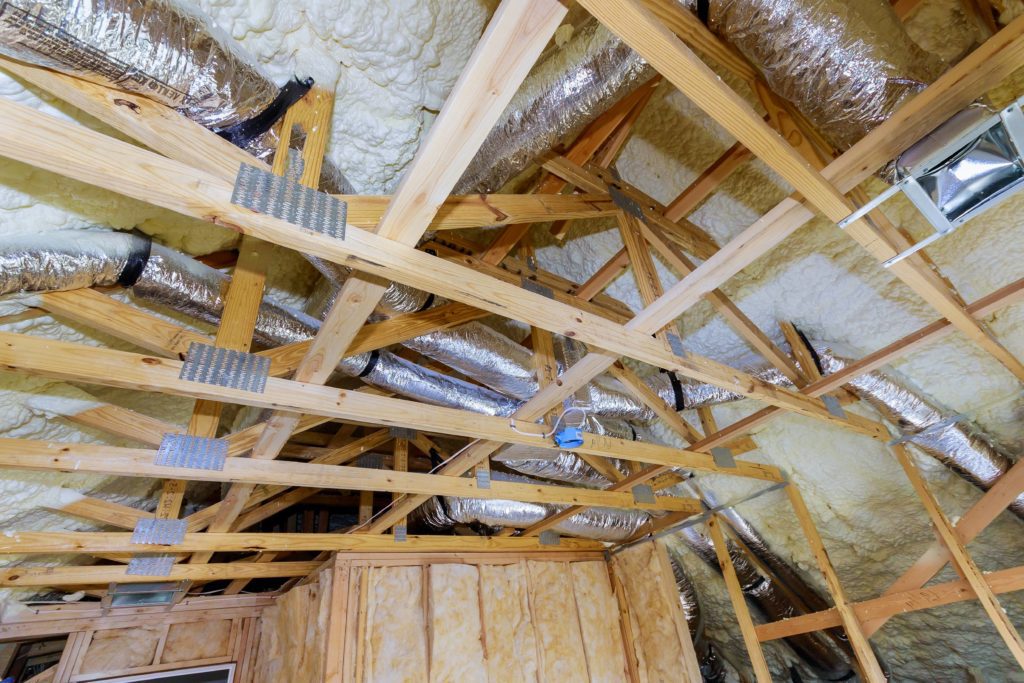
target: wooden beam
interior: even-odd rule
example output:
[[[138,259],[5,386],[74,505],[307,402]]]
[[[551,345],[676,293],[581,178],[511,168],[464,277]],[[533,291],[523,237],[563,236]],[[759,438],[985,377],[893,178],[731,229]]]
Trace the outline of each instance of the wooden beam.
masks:
[[[200,470],[153,465],[155,450],[10,439],[1,439],[0,444],[0,464],[11,468],[41,471],[64,471],[87,472],[129,477],[172,478],[178,477],[193,481],[227,482],[325,488],[330,489],[460,496],[469,498],[519,500],[529,502],[573,505],[580,504],[639,509],[700,512],[698,500],[661,496],[653,503],[637,503],[631,492],[613,492],[564,486],[525,484],[493,481],[490,488],[478,488],[475,480],[431,474],[403,473],[365,468],[242,458],[228,458],[223,470]]]
[[[153,581],[153,577],[129,574],[126,565],[101,565],[103,566],[35,567],[11,568],[0,570],[0,586],[13,588],[83,586],[113,583],[144,583]],[[195,565],[175,564],[168,577],[161,577],[162,581],[209,581],[245,578],[250,579],[306,576],[320,567],[319,562],[280,562],[268,563],[248,562],[236,563]]]
[[[710,166],[705,170],[671,202],[667,205],[664,216],[671,221],[678,221],[687,216],[716,189],[734,171],[754,156],[740,143],[736,143],[728,149]]]
[[[40,122],[46,116],[5,101],[0,104],[0,112],[10,116],[7,127],[0,134],[0,153],[48,167],[48,159],[63,159],[68,150],[86,148],[91,144],[108,147],[118,163],[107,170],[125,184],[119,189],[140,191],[140,196],[156,201],[179,196],[168,203],[178,209],[208,218],[216,214],[218,222],[238,226],[269,241],[280,240],[303,251],[396,280],[521,320],[535,326],[564,333],[572,332],[580,341],[599,347],[613,347],[619,352],[584,360],[572,369],[575,380],[584,373],[602,372],[620,355],[630,355],[645,362],[732,389],[882,438],[885,430],[850,415],[845,421],[831,414],[822,402],[783,390],[699,356],[678,357],[642,331],[646,326],[658,330],[676,314],[675,288],[624,327],[579,315],[578,311],[518,287],[488,280],[473,272],[386,239],[352,228],[343,241],[307,231],[299,231],[283,221],[230,205],[231,186],[172,161],[162,159],[136,147],[108,139],[77,126],[52,119],[42,132]],[[94,182],[104,182],[110,177],[94,165],[86,171],[63,161],[57,163],[61,171]],[[23,117],[34,141],[47,140],[38,146],[29,144],[19,135],[19,145],[10,145],[8,132],[20,128],[15,122]],[[157,196],[141,189],[149,185],[139,174],[160,175],[164,190]],[[75,143],[56,150],[48,146],[57,130],[59,138],[72,137]],[[549,400],[567,387],[558,387],[542,399]],[[203,180],[185,181],[199,174]],[[362,256],[353,261],[347,258],[358,253]],[[134,166],[131,159],[147,161]],[[162,175],[174,168],[174,176]]]
[[[636,209],[642,212],[644,221],[654,223],[685,249],[699,258],[707,259],[718,250],[718,246],[704,230],[685,219],[674,222],[664,217],[666,207],[635,187],[615,176],[609,171],[591,164],[583,166],[561,156],[551,156],[542,163],[545,169],[580,187],[585,190],[593,192],[608,192],[613,189],[636,202]]]
[[[398,555],[428,552],[456,553],[463,552],[534,552],[603,551],[606,544],[588,539],[561,538],[555,545],[542,544],[535,538],[428,535],[409,535],[404,543],[385,536],[326,533],[187,533],[182,543],[171,546],[133,544],[129,532],[11,532],[0,537],[0,555],[88,554],[125,554],[163,552],[307,552],[320,551],[343,552],[384,552]]]
[[[740,626],[741,633],[758,683],[770,683],[772,678],[759,641],[756,635],[755,625],[746,603],[744,594],[716,515],[711,515],[705,523],[713,544],[733,608]]]
[[[792,506],[820,570],[824,576],[828,590],[834,601],[849,642],[859,666],[861,677],[873,683],[885,683],[886,678],[870,645],[864,634],[860,623],[848,600],[819,534],[801,495],[795,483],[791,482],[785,488]]]
[[[685,45],[677,39],[637,0],[581,0],[581,4],[641,55],[679,89],[789,183],[830,220],[838,223],[854,211],[854,206],[826,177],[816,171],[766,123],[738,94],[733,91]],[[1004,348],[989,332],[965,311],[947,289],[936,286],[932,276],[920,263],[906,259],[891,266],[889,270],[937,310],[972,341],[995,358],[1020,380],[1024,380],[1024,365]],[[846,226],[845,231],[881,262],[896,255],[897,251],[877,234],[865,219],[860,219]]]
[[[980,570],[969,553],[914,463],[907,449],[901,443],[891,447],[894,455],[909,479],[924,507],[940,539],[946,547],[954,566],[975,592],[978,600],[1020,667],[1024,669],[1024,642],[1014,626]]]
[[[383,241],[412,247],[417,243],[546,44],[567,10],[555,0],[530,0],[526,2],[504,1],[498,8],[402,180],[375,230]],[[374,277],[354,275],[345,280],[313,343],[294,373],[295,381],[318,384],[326,381],[385,292],[388,284]],[[276,410],[250,456],[255,459],[275,459],[297,423],[300,415]],[[226,531],[240,514],[252,489],[247,486],[235,486],[226,493],[224,506],[210,526],[210,531]],[[204,555],[192,559],[203,562]]]
[[[960,519],[955,526],[955,532],[960,541],[965,544],[970,542],[998,517],[1001,512],[1024,492],[1024,460],[1020,460],[989,489]],[[936,541],[920,558],[883,592],[882,597],[921,588],[939,573],[951,557],[942,541]],[[864,622],[865,633],[870,637],[888,621],[887,617]]]
[[[976,595],[968,580],[960,579],[926,588],[907,590],[851,604],[857,616],[865,624],[875,621],[886,621],[894,616],[975,599]],[[758,637],[762,642],[826,629],[842,625],[835,608],[757,626]],[[994,593],[999,594],[1024,590],[1024,566],[995,571],[984,575],[986,582]]]
[[[404,427],[417,430],[492,440],[499,443],[517,443],[550,450],[561,450],[552,441],[540,437],[543,426],[522,422],[513,428],[508,419],[376,395],[369,392],[349,391],[273,378],[267,380],[264,392],[256,393],[179,379],[181,362],[75,344],[0,333],[0,364],[37,374],[125,388],[144,387],[148,390],[225,401],[266,408],[275,407],[357,423]],[[584,433],[584,444],[573,451],[672,466],[723,472],[762,479],[779,480],[778,468],[746,462],[737,463],[737,468],[718,468],[710,455],[643,442],[637,442]]]

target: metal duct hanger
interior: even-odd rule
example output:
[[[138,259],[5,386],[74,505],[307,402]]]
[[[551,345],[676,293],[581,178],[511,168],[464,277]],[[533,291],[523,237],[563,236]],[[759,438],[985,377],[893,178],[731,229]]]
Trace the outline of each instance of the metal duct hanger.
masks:
[[[988,108],[972,107],[961,111],[901,155],[895,164],[899,181],[839,223],[839,227],[845,228],[900,192],[910,200],[933,228],[933,233],[885,262],[884,266],[889,267],[951,232],[1024,188],[1024,113],[1021,108],[1024,96],[997,113],[987,114]]]

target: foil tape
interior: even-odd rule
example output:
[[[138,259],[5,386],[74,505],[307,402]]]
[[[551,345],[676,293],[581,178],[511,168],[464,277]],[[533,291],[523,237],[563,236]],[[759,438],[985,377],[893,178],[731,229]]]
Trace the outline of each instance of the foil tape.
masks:
[[[419,521],[434,529],[447,530],[458,524],[485,527],[482,531],[494,531],[508,526],[526,528],[568,507],[563,506],[490,499],[478,499],[444,496],[431,498],[413,513]],[[553,528],[557,533],[605,541],[622,541],[636,534],[650,518],[644,511],[606,508],[589,508],[558,523]],[[537,480],[492,470],[492,480],[534,484],[542,483]]]
[[[174,108],[189,119],[211,130],[221,130],[248,120],[271,108],[281,91],[241,46],[196,7],[174,0],[9,0],[0,7],[0,52],[8,57],[60,71],[109,87],[135,93]],[[268,162],[280,142],[276,128],[272,128],[243,147],[252,155]],[[321,188],[332,193],[353,193],[352,187],[337,168],[325,161]],[[302,146],[300,135],[292,143],[293,148]]]
[[[710,0],[707,23],[711,30],[738,49],[760,72],[771,89],[792,104],[841,151],[849,148],[893,114],[903,102],[922,90],[942,73],[943,64],[912,41],[887,0]],[[676,0],[681,6],[696,14],[696,0]]]
[[[879,372],[870,372],[852,379],[847,385],[860,398],[868,402],[905,435],[908,442],[983,490],[988,490],[1015,462],[1008,449],[999,444],[976,425],[966,420],[951,422],[951,412],[941,410],[920,395]],[[824,373],[831,374],[848,366],[851,361],[835,354],[823,343],[815,342],[814,347]],[[1024,493],[1015,499],[1008,508],[1024,520]]]
[[[0,243],[0,295],[13,293],[68,290],[94,286],[112,286],[118,284],[123,273],[133,264],[140,268],[149,254],[150,242],[148,238],[130,233],[101,230],[68,230],[57,233],[5,235]]]
[[[459,194],[496,191],[532,164],[538,155],[551,149],[564,140],[574,136],[606,109],[654,75],[653,71],[642,59],[592,19],[579,27],[568,42],[537,65],[521,87],[457,184],[455,191]]]

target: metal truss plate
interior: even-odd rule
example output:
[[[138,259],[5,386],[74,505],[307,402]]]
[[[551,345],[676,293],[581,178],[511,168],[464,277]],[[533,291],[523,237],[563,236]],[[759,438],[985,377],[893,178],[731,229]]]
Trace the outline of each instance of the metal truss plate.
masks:
[[[634,502],[640,504],[654,504],[656,500],[655,494],[653,488],[649,485],[643,484],[639,484],[632,487],[631,491],[634,499]]]
[[[737,466],[731,449],[726,447],[713,447],[710,452],[716,466],[724,468],[734,468]]]
[[[560,545],[560,536],[557,532],[550,530],[544,530],[539,535],[539,542],[541,545],[554,546]]]
[[[845,411],[842,407],[838,398],[834,396],[826,394],[821,397],[821,399],[830,414],[840,419],[846,419],[847,416]]]
[[[166,554],[156,554],[152,555],[138,555],[131,558],[127,566],[126,572],[128,575],[141,576],[166,577],[170,575],[175,561],[174,555]]]
[[[554,293],[552,289],[528,277],[524,276],[521,279],[521,285],[523,289],[545,297],[550,299],[554,299]]]
[[[347,215],[347,204],[326,193],[303,186],[292,180],[246,164],[242,164],[237,175],[231,200],[233,204],[284,220],[305,229],[339,239],[344,239]]]
[[[131,540],[131,544],[164,545],[177,545],[183,542],[187,527],[187,522],[183,519],[167,519],[146,518],[137,520]]]
[[[192,341],[179,375],[179,379],[243,390],[255,393],[263,393],[269,374],[271,360],[267,357],[214,346]]]
[[[172,433],[165,433],[158,449],[155,461],[155,465],[183,468],[222,471],[228,454],[228,439],[210,438],[184,434]]]

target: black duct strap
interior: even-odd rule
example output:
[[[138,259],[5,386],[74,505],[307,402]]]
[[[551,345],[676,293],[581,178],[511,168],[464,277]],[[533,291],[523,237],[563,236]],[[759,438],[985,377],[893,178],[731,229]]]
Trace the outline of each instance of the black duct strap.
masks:
[[[804,333],[798,328],[794,326],[800,338],[809,351],[819,373],[822,375],[826,374],[822,366],[822,362],[819,355]]]
[[[282,118],[289,108],[309,91],[315,81],[311,78],[301,80],[296,77],[284,85],[269,106],[254,116],[231,126],[215,131],[217,135],[226,139],[237,147],[243,148],[269,130]]]
[[[709,16],[709,10],[710,0],[697,0],[696,6],[698,19],[704,24],[708,26]]]
[[[685,402],[685,398],[682,385],[677,375],[674,371],[668,371],[661,368],[661,372],[667,374],[674,396],[674,410],[677,412],[684,410],[686,407]]]
[[[358,375],[359,378],[363,378],[370,374],[374,370],[380,359],[380,354],[379,350],[373,350],[370,354],[370,358],[365,367]]]
[[[432,469],[440,466],[443,462],[440,454],[435,447],[431,447],[428,453],[430,460]]]
[[[152,242],[148,236],[138,233],[139,236],[145,240],[143,247],[131,253],[126,262],[118,277],[117,284],[123,287],[130,287],[134,285],[140,277],[146,266],[150,257]]]
[[[416,312],[421,312],[426,310],[432,307],[434,303],[435,299],[435,294],[431,293],[430,292],[424,303]]]

